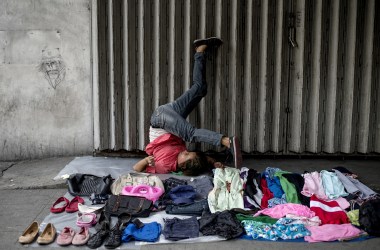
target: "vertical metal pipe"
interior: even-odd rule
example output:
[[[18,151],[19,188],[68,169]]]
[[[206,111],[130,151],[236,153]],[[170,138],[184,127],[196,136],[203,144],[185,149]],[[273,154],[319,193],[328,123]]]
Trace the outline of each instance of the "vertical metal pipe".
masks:
[[[144,115],[146,106],[145,104],[144,89],[144,83],[145,85],[144,78],[144,37],[144,1],[138,1],[138,35],[137,33],[138,39],[138,89],[138,93],[139,99],[138,97],[139,108],[138,113],[139,121],[138,126],[139,134],[138,132],[139,138],[139,148],[143,148],[145,143],[144,138],[145,129],[144,123],[145,123],[144,119]]]
[[[230,5],[231,3],[231,7],[230,14],[231,12],[230,27],[230,41],[231,43],[229,49],[230,49],[229,60],[229,70],[228,68],[229,76],[229,83],[231,92],[230,95],[233,100],[229,102],[230,106],[229,113],[229,121],[231,122],[229,128],[229,134],[235,134],[236,122],[236,98],[237,88],[236,77],[237,47],[237,0],[231,0]]]
[[[336,98],[337,78],[338,52],[339,18],[339,5],[340,1],[336,0],[331,2],[332,6],[330,19],[331,21],[330,25],[329,44],[328,66],[327,85],[327,93],[326,108],[325,113],[326,115],[325,120],[325,124],[324,145],[323,150],[328,153],[333,153],[334,151],[335,122],[336,110]]]
[[[356,30],[357,8],[357,0],[349,0],[348,7],[347,33],[347,41],[345,49],[345,62],[343,95],[343,106],[342,131],[342,135],[341,152],[347,153],[351,153],[352,125],[353,105],[354,87],[355,59]]]
[[[308,115],[309,124],[308,131],[309,138],[307,145],[307,151],[317,153],[318,137],[318,128],[319,106],[320,95],[321,69],[321,44],[322,36],[321,38],[322,22],[322,0],[314,0],[315,6],[314,12],[313,27],[312,39],[314,45],[312,49],[312,59],[311,63],[312,71],[311,85],[310,96],[310,111]]]
[[[251,111],[252,95],[252,74],[251,70],[252,64],[252,22],[253,0],[247,0],[246,17],[245,24],[246,22],[245,31],[245,42],[244,46],[246,50],[244,54],[244,77],[243,75],[244,83],[244,108],[246,115],[242,117],[243,121],[243,134],[242,139],[243,151],[248,151],[249,146],[251,143],[250,137],[251,131],[250,126],[252,123],[252,119],[250,109]]]
[[[221,80],[223,76],[222,77],[221,62],[221,58],[220,53],[222,52],[219,52],[219,56],[217,56],[216,60],[217,68],[216,66],[215,79],[215,104],[214,102],[215,112],[214,111],[216,123],[215,121],[215,131],[220,131],[221,129],[220,120],[221,122],[221,114],[222,110],[220,106],[221,98]],[[221,32],[222,26],[222,0],[215,0],[215,34],[217,37],[221,37],[222,31]]]
[[[170,102],[174,100],[174,94],[175,96],[174,89],[175,80],[174,77],[175,61],[174,57],[175,45],[174,41],[175,39],[175,0],[170,0],[169,5],[169,25],[168,30],[169,42],[168,46],[169,54],[168,63],[169,61],[169,77],[168,81],[169,85],[169,100]]]
[[[366,3],[364,30],[364,38],[363,61],[363,66],[362,73],[363,77],[360,86],[361,86],[360,105],[359,111],[360,115],[359,122],[358,152],[363,153],[368,153],[369,127],[370,108],[371,94],[372,75],[373,59],[373,46],[374,30],[375,8],[375,0],[368,0]]]
[[[260,53],[259,86],[259,96],[258,94],[259,101],[258,106],[259,104],[258,115],[258,129],[257,133],[258,133],[257,149],[260,153],[265,151],[265,137],[266,115],[266,102],[267,80],[267,54],[268,32],[268,10],[269,0],[263,0],[261,4],[260,33]]]
[[[283,0],[277,0],[276,30],[275,59],[275,69],[274,84],[273,107],[272,141],[272,151],[279,152],[280,144],[279,146],[280,132],[280,124],[281,102],[281,87],[282,65],[282,48],[283,26]]]
[[[123,36],[122,34],[123,40],[123,83],[124,87],[123,91],[123,108],[124,124],[124,128],[123,139],[124,149],[128,150],[132,148],[130,148],[131,142],[129,133],[130,129],[130,119],[131,119],[128,107],[129,105],[129,86],[128,82],[130,73],[128,63],[129,65],[129,61],[128,30],[128,7],[127,0],[123,0],[122,6],[123,8]]]
[[[301,152],[301,143],[302,121],[302,109],[304,74],[304,54],[305,20],[305,0],[296,0],[296,37],[298,46],[294,50],[294,77],[292,80],[293,87],[292,85],[293,96],[292,100],[291,131],[290,150],[296,152]]]
[[[114,52],[113,45],[114,41],[113,36],[113,0],[109,0],[107,5],[108,15],[108,39],[109,41],[108,46],[109,56],[108,60],[109,64],[109,106],[109,129],[110,137],[109,148],[111,149],[115,149],[115,112],[114,79]]]
[[[183,48],[184,57],[183,70],[184,74],[183,78],[184,82],[184,89],[186,90],[190,88],[191,83],[190,79],[191,73],[190,67],[191,63],[191,55],[193,55],[194,50],[190,49],[192,43],[191,42],[191,35],[190,37],[191,32],[190,25],[191,25],[190,21],[191,15],[191,0],[187,0],[185,1],[184,20],[184,50]]]
[[[153,26],[154,24],[153,33],[153,40],[152,38],[153,46],[153,79],[153,107],[158,107],[159,105],[159,97],[160,96],[155,93],[159,93],[160,79],[160,67],[159,63],[160,61],[159,59],[160,55],[159,51],[160,45],[160,21],[161,16],[160,13],[160,6],[161,0],[157,0],[153,1]]]
[[[98,65],[99,61],[98,60],[98,25],[97,0],[92,0],[91,3],[91,48],[92,66],[91,64],[92,70],[92,92],[93,114],[93,145],[95,150],[100,150],[100,134],[99,111],[99,76]]]

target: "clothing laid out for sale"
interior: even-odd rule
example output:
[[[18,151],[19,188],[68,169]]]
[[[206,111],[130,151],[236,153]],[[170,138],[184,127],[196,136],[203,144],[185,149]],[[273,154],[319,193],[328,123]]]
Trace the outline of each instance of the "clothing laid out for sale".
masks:
[[[215,169],[214,178],[214,187],[211,191],[208,196],[209,207],[211,212],[214,213],[220,211],[228,210],[234,208],[244,208],[243,195],[243,183],[241,177],[240,179],[239,170],[231,167],[227,167],[223,169],[219,168]]]
[[[253,169],[224,167],[215,169],[212,176],[200,176],[185,179],[177,176],[161,180],[159,176],[152,173],[124,173],[115,179],[110,179],[108,194],[90,194],[90,200],[94,206],[87,204],[78,196],[70,200],[62,196],[53,204],[51,211],[57,214],[61,212],[78,212],[75,224],[87,228],[81,231],[88,247],[97,249],[103,245],[107,248],[116,248],[124,242],[139,241],[154,243],[160,242],[161,233],[166,240],[175,242],[191,239],[196,242],[198,237],[209,236],[218,236],[227,240],[237,238],[266,240],[270,241],[303,239],[308,242],[335,241],[347,241],[353,239],[380,235],[380,202],[379,195],[359,181],[356,175],[348,170],[339,168],[342,172],[336,169],[301,174],[288,172],[279,168],[267,167],[264,172],[260,173]],[[152,150],[160,150],[160,140],[169,139],[170,135],[166,133],[154,139],[155,147],[150,146]],[[66,228],[58,228],[62,233],[57,239],[57,244],[67,244],[61,239],[72,232]],[[145,218],[159,212],[159,222],[150,220],[146,224],[139,216]],[[94,227],[96,233],[92,234],[88,231],[88,227]],[[117,224],[112,223],[111,217],[117,217]]]

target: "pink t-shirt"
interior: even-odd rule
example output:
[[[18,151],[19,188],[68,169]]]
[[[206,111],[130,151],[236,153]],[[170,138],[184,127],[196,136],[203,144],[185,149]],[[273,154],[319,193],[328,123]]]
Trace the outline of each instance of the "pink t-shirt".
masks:
[[[161,136],[160,136],[151,142],[147,145],[145,150],[148,155],[153,155],[155,159],[155,166],[147,166],[146,171],[148,173],[155,173],[162,174],[169,173],[173,171],[176,171],[178,154],[186,149],[186,145],[184,141],[180,138],[170,133],[167,133]]]

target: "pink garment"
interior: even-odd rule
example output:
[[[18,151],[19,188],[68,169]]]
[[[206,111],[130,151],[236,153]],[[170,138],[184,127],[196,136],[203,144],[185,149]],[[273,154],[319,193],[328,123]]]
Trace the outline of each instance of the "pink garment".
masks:
[[[304,182],[303,190],[300,192],[305,196],[310,197],[314,194],[321,199],[328,199],[325,192],[323,187],[322,182],[320,175],[320,173],[316,171],[315,171],[311,173],[306,173],[303,175],[305,183]]]
[[[313,242],[332,241],[343,239],[359,236],[360,232],[362,231],[358,229],[348,222],[347,224],[328,224],[320,226],[306,226],[307,229],[311,232],[311,236],[306,236],[304,237],[305,241],[309,242]]]
[[[339,197],[339,198],[333,200],[337,202],[340,207],[341,208],[345,210],[346,208],[350,207],[350,203],[344,198],[343,197]]]
[[[180,138],[172,134],[168,133],[157,138],[151,142],[147,145],[145,150],[148,155],[153,155],[155,159],[155,166],[147,166],[146,171],[148,173],[166,174],[176,170],[177,166],[177,162],[178,154],[183,151],[187,149],[184,141]]]
[[[314,215],[316,214],[312,211],[306,206],[299,204],[288,203],[284,204],[279,204],[272,208],[267,208],[259,211],[253,216],[259,216],[257,215],[263,214],[267,215],[273,218],[280,218],[284,217],[288,214],[292,214],[309,218],[316,216]]]

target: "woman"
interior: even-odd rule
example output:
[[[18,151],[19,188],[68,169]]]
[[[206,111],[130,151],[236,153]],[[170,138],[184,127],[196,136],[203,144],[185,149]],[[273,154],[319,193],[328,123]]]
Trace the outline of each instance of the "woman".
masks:
[[[240,167],[242,159],[239,145],[236,137],[228,137],[216,132],[205,129],[197,129],[185,119],[198,104],[207,93],[207,84],[205,79],[206,53],[212,48],[216,49],[223,43],[219,38],[211,37],[211,38],[195,40],[194,45],[196,52],[194,56],[193,83],[190,89],[173,102],[160,106],[155,110],[151,117],[151,124],[149,132],[150,142],[147,146],[145,151],[149,156],[144,158],[134,165],[134,170],[140,172],[145,171],[149,173],[168,173],[176,171],[181,171],[186,175],[194,176],[198,175],[212,167],[223,167],[223,164],[207,156],[200,152],[188,152],[185,142],[203,142],[218,146],[224,146],[230,149],[233,155],[234,163],[235,167]]]

